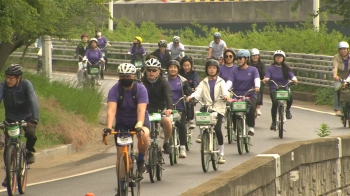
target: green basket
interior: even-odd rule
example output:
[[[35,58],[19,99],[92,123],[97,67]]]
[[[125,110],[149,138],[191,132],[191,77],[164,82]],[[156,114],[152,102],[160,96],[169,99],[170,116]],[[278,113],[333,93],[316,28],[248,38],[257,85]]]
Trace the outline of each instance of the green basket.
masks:
[[[135,68],[142,68],[143,64],[142,61],[136,61],[134,62]]]
[[[211,122],[211,116],[209,112],[198,112],[195,114],[196,124],[199,125],[209,125]]]
[[[248,107],[247,102],[243,101],[241,102],[232,102],[231,107],[231,111],[236,112],[246,112],[248,108],[246,107]]]
[[[88,68],[88,74],[91,75],[98,75],[99,73],[99,68]]]
[[[276,100],[289,100],[290,98],[290,91],[282,90],[278,90],[275,92],[275,96]]]
[[[161,120],[161,114],[159,113],[151,113],[153,114],[149,114],[149,118],[150,122],[160,122]]]
[[[7,132],[9,136],[13,138],[17,138],[20,134],[20,127],[17,125],[13,126],[9,126],[7,129]]]
[[[176,110],[172,110],[173,116],[173,121],[177,121],[180,120],[180,113]]]

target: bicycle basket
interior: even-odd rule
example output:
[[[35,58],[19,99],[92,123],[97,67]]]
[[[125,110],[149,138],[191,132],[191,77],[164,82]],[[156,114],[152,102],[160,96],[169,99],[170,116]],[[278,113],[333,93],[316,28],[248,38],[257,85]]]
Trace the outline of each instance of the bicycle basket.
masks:
[[[276,100],[289,100],[290,98],[290,91],[282,90],[278,90],[275,92],[275,96]]]
[[[143,64],[142,61],[135,61],[134,64],[136,68],[142,68]]]
[[[205,112],[196,112],[195,116],[196,122],[196,124],[197,126],[204,125],[216,124],[217,122],[217,112],[211,112],[213,113]]]
[[[177,121],[180,120],[180,115],[178,111],[176,110],[172,110],[173,116],[173,121]]]
[[[132,144],[133,142],[131,134],[128,132],[124,132],[126,133],[120,132],[122,133],[118,133],[117,136],[117,145],[123,146]]]
[[[19,136],[20,134],[20,127],[17,125],[13,125],[15,126],[10,126],[7,128],[7,132],[8,134],[11,138],[15,138]]]
[[[88,74],[91,75],[98,75],[99,73],[99,69],[97,68],[88,68]]]
[[[152,121],[156,122],[160,122],[161,120],[161,114],[159,113],[153,113],[149,115],[149,118],[150,122],[154,122]]]
[[[339,100],[341,102],[350,102],[350,91],[340,91],[340,95]]]
[[[248,108],[248,103],[245,101],[241,101],[239,102],[232,102],[231,107],[231,111],[236,112],[247,112]]]

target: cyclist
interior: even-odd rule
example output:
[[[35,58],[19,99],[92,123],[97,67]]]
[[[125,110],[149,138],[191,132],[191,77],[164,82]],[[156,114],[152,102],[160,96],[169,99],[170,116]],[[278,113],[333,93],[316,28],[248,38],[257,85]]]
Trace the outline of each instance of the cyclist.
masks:
[[[215,32],[213,36],[214,36],[214,40],[209,44],[209,48],[208,52],[207,59],[213,59],[217,60],[221,63],[224,51],[227,50],[227,46],[225,42],[226,41],[221,40],[221,34],[219,32]]]
[[[260,80],[263,80],[265,76],[266,70],[266,65],[261,61],[260,56],[260,52],[257,48],[253,48],[251,51],[251,54],[250,65],[256,67],[258,70],[260,78]],[[260,106],[263,105],[263,101],[264,83],[261,83],[260,90],[257,96],[256,111],[257,117],[261,116],[262,112],[261,114]]]
[[[145,62],[146,73],[141,80],[145,86],[148,92],[149,103],[146,109],[151,113],[155,113],[163,110],[164,115],[162,118],[161,123],[163,127],[164,135],[164,142],[163,146],[165,154],[171,154],[171,148],[169,143],[169,139],[171,135],[172,131],[172,125],[169,117],[171,114],[173,106],[172,91],[169,84],[165,78],[160,76],[161,69],[161,62],[157,59],[151,58]]]
[[[109,46],[111,46],[106,37],[102,36],[102,33],[100,29],[98,29],[95,31],[96,35],[95,37],[97,40],[97,46],[104,54],[104,60],[105,58],[104,67],[105,71],[107,71],[107,66],[108,60],[107,55],[107,51],[106,47]],[[102,80],[103,78],[104,80],[104,75],[103,71],[104,71],[102,67],[100,74]]]
[[[113,123],[115,119],[115,130],[132,130],[135,128],[140,128],[143,130],[141,134],[141,138],[138,136],[138,149],[137,168],[140,173],[144,173],[146,171],[144,158],[148,148],[149,144],[149,130],[150,124],[147,110],[146,110],[148,102],[148,94],[146,88],[142,84],[138,82],[134,82],[136,75],[136,70],[135,66],[129,63],[123,63],[118,66],[119,77],[119,81],[109,90],[107,101],[107,127],[104,129],[111,131]],[[117,150],[117,159],[122,151],[122,147],[117,145],[117,135],[115,135],[115,139]],[[137,88],[135,98],[133,98],[133,88]],[[121,97],[120,92],[124,92],[122,104],[119,97]],[[116,166],[118,169],[118,160],[117,160]],[[131,100],[136,99],[133,101]]]
[[[192,90],[190,86],[189,87],[189,82],[183,77],[179,75],[179,73],[180,65],[178,61],[174,60],[170,60],[168,64],[167,70],[169,75],[168,76],[168,82],[172,90],[172,92],[173,98],[172,96],[173,103],[176,103],[179,99],[185,95],[187,96],[191,94]],[[180,152],[179,157],[182,158],[186,158],[186,150],[185,146],[187,142],[186,118],[187,115],[186,110],[185,98],[184,100],[179,102],[176,106],[177,111],[182,111],[180,121],[177,121],[175,124],[179,131],[180,147]]]
[[[88,60],[91,64],[91,66],[88,62],[87,66],[98,67],[100,70],[100,72],[102,68],[99,65],[100,61],[105,62],[105,61],[102,54],[101,50],[99,50],[97,45],[98,43],[97,39],[96,38],[92,38],[89,43],[89,47],[86,52],[84,57],[83,60],[84,61]],[[100,85],[100,81],[98,81],[98,85]]]
[[[135,61],[141,61],[143,66],[144,64],[144,57],[146,54],[146,52],[143,46],[142,45],[142,41],[143,41],[141,37],[137,36],[134,39],[133,44],[130,48],[128,54],[131,55],[131,59],[130,63],[133,64],[135,64]]]
[[[235,51],[233,49],[229,48],[230,49],[225,50],[224,55],[224,59],[225,65],[221,66],[220,65],[219,76],[222,78],[226,81],[227,81],[231,71],[233,69],[234,63],[234,62],[236,55]]]
[[[335,91],[334,94],[334,107],[335,115],[338,116],[342,116],[342,106],[339,101],[340,92],[339,91],[341,85],[339,81],[342,78],[346,78],[348,75],[350,71],[350,58],[349,45],[346,41],[342,41],[338,43],[338,54],[334,55],[333,64],[333,68],[332,73],[333,71],[333,77],[335,81],[334,84]]]
[[[244,49],[237,51],[237,56],[238,66],[234,67],[230,74],[227,84],[228,89],[233,88],[235,94],[239,95],[243,95],[250,89],[254,88],[254,92],[249,92],[246,96],[250,97],[250,109],[246,117],[246,121],[248,126],[248,135],[254,136],[255,118],[256,104],[256,100],[257,96],[255,92],[258,92],[260,88],[260,77],[258,71],[255,67],[248,65],[250,57],[250,52]]]
[[[274,62],[271,66],[270,65],[267,69],[265,77],[263,80],[265,84],[268,80],[273,80],[279,85],[284,85],[289,82],[288,81],[288,80],[292,80],[296,83],[298,82],[297,78],[294,75],[290,67],[286,65],[285,60],[286,55],[285,54],[282,50],[278,50],[273,54]],[[271,130],[275,130],[276,128],[276,122],[277,110],[278,102],[275,98],[276,85],[272,83],[269,86],[270,91],[270,95],[272,103],[271,113],[272,123],[270,129]],[[293,101],[292,96],[290,96],[290,100],[288,102],[287,100],[286,114],[286,118],[288,119],[292,119],[292,115],[290,109],[292,105]],[[289,90],[289,87],[286,88]]]
[[[0,97],[0,102],[2,99],[4,103],[5,113],[5,120],[10,123],[15,122],[19,122],[23,120],[27,122],[28,126],[23,128],[25,135],[27,139],[26,144],[26,148],[27,150],[26,155],[27,163],[31,164],[35,162],[35,158],[34,154],[35,150],[34,148],[37,138],[35,132],[36,126],[39,120],[39,111],[38,104],[35,92],[33,86],[31,82],[22,78],[23,68],[18,64],[13,64],[5,69],[5,81],[0,86],[0,92],[3,92],[3,96]],[[7,187],[6,177],[1,186]]]
[[[146,59],[147,60],[154,58],[158,59],[161,64],[161,68],[166,70],[168,62],[171,60],[171,56],[168,50],[167,49],[167,44],[166,40],[161,40],[158,42],[158,46],[159,48],[154,51],[150,54],[149,55]]]
[[[180,42],[180,37],[176,36],[173,37],[173,42],[168,44],[168,50],[169,50],[171,55],[171,59],[176,60],[179,62],[185,55],[185,49],[183,44],[181,43]]]
[[[78,56],[78,71],[77,75],[78,81],[81,81],[83,77],[83,63],[82,65],[83,58],[85,55],[86,51],[88,47],[88,35],[86,34],[82,34],[81,37],[81,42],[77,45],[74,56],[76,59]]]
[[[206,103],[211,105],[213,102],[219,98],[219,96],[223,96],[225,100],[229,100],[229,94],[224,80],[218,76],[219,72],[219,62],[213,59],[209,59],[205,65],[205,70],[207,77],[202,80],[198,86],[196,91],[192,93],[188,98],[187,96],[187,101],[194,97],[198,99],[202,99]],[[214,128],[218,140],[220,155],[217,162],[220,164],[225,164],[224,151],[223,135],[221,130],[221,126],[224,115],[225,115],[226,105],[225,101],[219,100],[214,103],[214,108],[218,113],[217,122]],[[201,140],[201,133],[197,140]]]

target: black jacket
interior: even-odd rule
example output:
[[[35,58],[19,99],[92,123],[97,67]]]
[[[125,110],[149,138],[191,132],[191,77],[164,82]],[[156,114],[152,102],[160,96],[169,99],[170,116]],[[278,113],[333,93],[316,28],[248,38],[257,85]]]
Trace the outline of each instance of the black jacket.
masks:
[[[141,80],[148,92],[149,102],[147,109],[150,113],[159,112],[159,110],[169,109],[173,109],[172,92],[172,91],[169,84],[166,79],[161,76],[160,75],[158,79],[157,80],[153,85],[147,80],[147,76],[145,75]]]
[[[262,62],[260,61],[256,64],[251,63],[251,66],[256,67],[258,69],[259,75],[261,80],[264,79],[266,72],[267,69],[265,64]]]
[[[33,86],[31,82],[27,80],[21,80],[18,86],[10,88],[5,83],[1,83],[0,90],[3,94],[3,99],[5,110],[5,116],[6,120],[12,122],[24,120],[34,120],[39,121],[39,110],[38,106],[37,99]],[[0,99],[2,98],[0,95]]]
[[[84,58],[86,51],[88,48],[88,43],[84,43],[82,42],[78,44],[75,51],[75,56],[77,56],[79,60],[79,62],[81,62],[83,58],[82,58],[83,56]],[[82,56],[82,57],[80,57],[79,56],[79,55]]]
[[[146,61],[147,60],[151,58],[148,56],[152,55],[156,57],[160,62],[161,64],[161,68],[163,69],[167,69],[167,65],[170,60],[171,60],[171,56],[168,50],[165,51],[163,58],[160,57],[160,50],[158,49],[154,51],[146,57]]]

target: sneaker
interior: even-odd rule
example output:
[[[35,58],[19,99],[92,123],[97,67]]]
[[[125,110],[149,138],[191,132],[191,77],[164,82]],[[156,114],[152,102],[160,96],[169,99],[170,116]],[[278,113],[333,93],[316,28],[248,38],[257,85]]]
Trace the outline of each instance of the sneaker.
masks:
[[[190,123],[189,126],[190,129],[195,129],[195,124],[193,120],[190,120],[189,123]]]
[[[196,140],[197,143],[201,143],[201,140],[202,136],[203,135],[199,134]]]
[[[248,127],[249,130],[248,133],[249,136],[254,136],[254,128],[252,127]]]
[[[290,110],[287,109],[286,112],[286,118],[288,119],[292,119],[292,115]]]
[[[145,161],[143,160],[138,160],[137,163],[137,169],[140,174],[141,174],[145,173],[146,169],[145,165]]]
[[[186,158],[187,157],[186,154],[186,150],[184,146],[180,146],[180,149],[179,158]]]
[[[172,152],[171,147],[169,143],[164,143],[163,145],[164,153],[167,154],[171,154]]]
[[[342,111],[338,110],[336,112],[335,110],[335,115],[338,116],[342,117],[343,115]]]
[[[7,187],[7,179],[6,177],[2,183],[2,186],[5,187]]]
[[[218,162],[218,164],[224,164],[226,161],[223,155],[219,155]]]
[[[261,112],[260,108],[256,110],[257,115],[257,119],[260,115],[261,116],[262,113]]]
[[[270,130],[276,131],[276,122],[272,122],[271,127],[270,125]]]
[[[26,153],[26,158],[27,164],[33,164],[35,161],[35,156],[32,152],[28,151]]]

